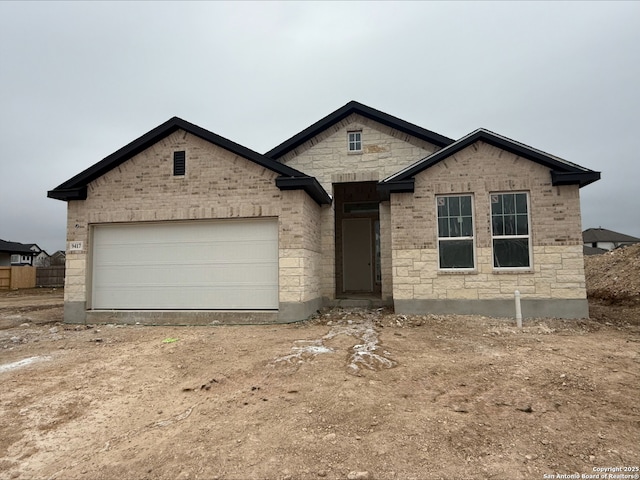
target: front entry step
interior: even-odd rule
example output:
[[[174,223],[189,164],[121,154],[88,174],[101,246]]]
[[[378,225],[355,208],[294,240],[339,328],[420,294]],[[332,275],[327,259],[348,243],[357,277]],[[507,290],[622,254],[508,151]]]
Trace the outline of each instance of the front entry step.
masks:
[[[328,306],[336,307],[351,308],[363,308],[367,309],[374,308],[379,308],[391,305],[391,302],[386,302],[381,299],[366,299],[348,298],[343,299],[338,299],[330,300]]]

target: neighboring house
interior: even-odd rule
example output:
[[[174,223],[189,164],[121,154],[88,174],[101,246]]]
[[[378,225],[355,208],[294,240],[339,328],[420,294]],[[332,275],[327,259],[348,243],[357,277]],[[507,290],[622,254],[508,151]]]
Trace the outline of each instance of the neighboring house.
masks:
[[[590,228],[583,231],[582,235],[584,245],[610,251],[618,247],[640,243],[640,238],[638,238],[624,234],[599,227],[600,228]]]
[[[391,304],[398,313],[450,313],[513,316],[514,290],[521,291],[524,316],[588,317],[580,224],[579,188],[600,179],[600,174],[481,128],[456,141],[361,104],[352,101],[263,155],[175,117],[48,192],[48,197],[68,201],[68,240],[65,297],[65,322],[138,321],[143,323],[282,322],[305,319],[323,305]]]
[[[41,249],[37,244],[28,244],[27,246],[36,254],[33,258],[33,266],[40,267],[46,267],[50,265],[50,256],[46,251]]]
[[[31,245],[26,245],[21,243],[2,240],[0,240],[0,266],[16,266],[27,265],[31,266],[34,265],[34,258],[37,254],[31,247]]]
[[[64,266],[66,261],[66,255],[64,251],[58,250],[50,256],[50,266]]]

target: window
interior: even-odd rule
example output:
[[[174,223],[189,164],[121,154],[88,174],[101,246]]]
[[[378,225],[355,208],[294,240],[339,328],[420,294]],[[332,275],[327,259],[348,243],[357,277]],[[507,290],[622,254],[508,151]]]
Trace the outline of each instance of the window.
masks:
[[[20,262],[20,255],[16,254],[12,254],[11,257],[11,264],[19,264]]]
[[[474,234],[472,200],[472,195],[458,195],[454,196],[437,196],[438,235],[439,265],[440,269],[471,269],[475,268],[474,249]]]
[[[173,176],[184,176],[186,172],[186,162],[185,151],[174,151],[173,166]]]
[[[491,212],[494,268],[530,268],[530,245],[528,205],[528,193],[504,193],[502,194],[491,194]]]
[[[362,131],[357,131],[355,132],[348,132],[348,152],[362,152]]]

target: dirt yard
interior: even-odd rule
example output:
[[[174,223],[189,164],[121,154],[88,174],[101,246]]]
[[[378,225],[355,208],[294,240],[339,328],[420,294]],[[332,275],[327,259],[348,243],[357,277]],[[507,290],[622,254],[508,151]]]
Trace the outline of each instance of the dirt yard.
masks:
[[[0,292],[0,479],[402,479],[539,479],[578,474],[585,478],[611,478],[598,469],[622,467],[638,479],[640,460],[640,320],[638,307],[595,304],[591,321],[529,320],[520,332],[512,321],[468,316],[400,316],[387,311],[333,310],[305,323],[279,326],[158,327],[100,325],[88,328],[62,324],[62,290]]]

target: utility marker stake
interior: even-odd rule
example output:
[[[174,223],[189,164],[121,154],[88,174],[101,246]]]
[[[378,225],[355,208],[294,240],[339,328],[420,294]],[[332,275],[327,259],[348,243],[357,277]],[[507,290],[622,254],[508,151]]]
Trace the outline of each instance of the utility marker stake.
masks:
[[[521,301],[521,296],[520,292],[517,290],[514,292],[515,296],[515,300],[516,318],[517,326],[518,328],[522,328],[522,322]]]

